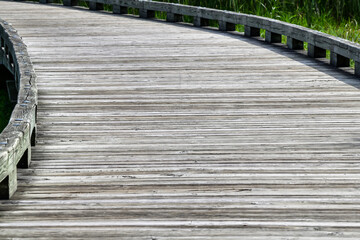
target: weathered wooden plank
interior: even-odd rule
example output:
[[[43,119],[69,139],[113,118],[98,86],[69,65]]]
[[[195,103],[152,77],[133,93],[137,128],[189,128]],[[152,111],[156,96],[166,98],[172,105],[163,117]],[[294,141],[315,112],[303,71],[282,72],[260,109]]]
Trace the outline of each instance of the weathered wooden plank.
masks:
[[[238,33],[230,34],[184,25],[178,25],[104,13],[27,3],[0,2],[0,15],[14,24],[27,43],[38,78],[39,97],[38,116],[38,143],[32,152],[32,169],[21,169],[18,174],[18,190],[13,200],[0,202],[0,237],[5,238],[58,238],[161,239],[278,239],[289,237],[300,239],[358,239],[360,235],[359,226],[359,183],[360,169],[358,148],[360,84],[353,76],[283,48],[247,38]]]
[[[26,46],[22,41],[16,30],[6,21],[0,19],[0,46],[0,57],[2,65],[13,75],[13,80],[1,79],[7,83],[11,83],[13,90],[8,89],[11,100],[16,103],[8,124],[0,134],[0,149],[1,153],[0,170],[0,199],[8,199],[13,195],[17,188],[17,168],[28,168],[31,158],[31,146],[34,142],[36,120],[37,91],[36,84],[36,76],[34,72],[32,64],[27,53]]]

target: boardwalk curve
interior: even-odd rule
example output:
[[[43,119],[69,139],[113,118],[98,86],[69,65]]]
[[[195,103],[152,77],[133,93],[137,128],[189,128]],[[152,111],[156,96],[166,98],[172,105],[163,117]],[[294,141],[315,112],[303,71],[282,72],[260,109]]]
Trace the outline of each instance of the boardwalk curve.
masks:
[[[24,168],[29,167],[31,156],[31,145],[35,146],[36,122],[37,99],[36,76],[34,72],[32,64],[27,52],[26,46],[21,39],[14,28],[7,22],[0,19],[0,63],[8,71],[10,75],[13,75],[13,79],[1,79],[6,81],[7,87],[15,99],[16,103],[7,127],[0,133],[0,199],[8,199],[13,195],[17,188],[17,167]]]
[[[33,150],[32,168],[19,170],[19,187],[13,199],[0,202],[0,237],[62,238],[183,239],[253,239],[289,237],[304,239],[320,238],[356,239],[359,235],[358,206],[360,169],[357,150],[360,118],[358,80],[352,75],[288,49],[249,38],[237,33],[225,33],[188,26],[58,6],[10,2],[0,2],[0,16],[13,24],[27,45],[38,77],[39,100],[38,107],[38,134],[37,145]]]

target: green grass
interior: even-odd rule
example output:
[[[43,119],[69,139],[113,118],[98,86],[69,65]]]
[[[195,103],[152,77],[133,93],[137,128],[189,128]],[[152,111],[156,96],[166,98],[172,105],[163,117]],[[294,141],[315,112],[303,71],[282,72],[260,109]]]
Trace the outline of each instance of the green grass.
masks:
[[[5,128],[8,123],[9,120],[14,106],[14,104],[9,101],[8,95],[6,90],[1,89],[0,92],[0,132]]]

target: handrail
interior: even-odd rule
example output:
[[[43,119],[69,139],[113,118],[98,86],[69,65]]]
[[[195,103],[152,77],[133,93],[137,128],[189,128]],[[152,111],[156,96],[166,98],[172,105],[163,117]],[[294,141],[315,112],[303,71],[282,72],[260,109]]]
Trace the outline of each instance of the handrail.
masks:
[[[330,50],[330,64],[336,67],[350,67],[350,59],[353,59],[355,63],[355,69],[354,74],[360,77],[360,45],[350,41],[301,26],[280,21],[269,18],[253,15],[201,7],[177,4],[173,3],[156,2],[151,0],[88,0],[90,10],[102,10],[105,3],[113,6],[113,13],[120,14],[126,14],[129,7],[139,9],[139,15],[143,18],[155,18],[155,11],[164,12],[167,14],[166,21],[173,22],[181,22],[184,16],[189,16],[194,17],[194,25],[199,27],[208,25],[210,20],[215,20],[219,22],[219,29],[222,31],[234,31],[237,24],[245,26],[245,36],[251,37],[260,36],[260,29],[265,29],[265,41],[271,43],[281,43],[281,39],[282,35],[286,36],[288,48],[295,50],[304,50],[304,42],[308,42],[308,57],[321,58],[326,57],[326,50]],[[63,0],[64,6],[73,6],[78,4],[78,0]],[[38,0],[42,3],[47,3],[52,0]]]
[[[31,146],[35,145],[36,123],[37,99],[36,76],[32,64],[28,55],[26,46],[13,27],[8,23],[0,19],[0,63],[12,73],[14,77],[17,94],[17,103],[14,108],[11,117],[7,126],[0,134],[0,199],[8,199],[13,195],[17,188],[17,167],[24,168],[29,167],[31,156]]]

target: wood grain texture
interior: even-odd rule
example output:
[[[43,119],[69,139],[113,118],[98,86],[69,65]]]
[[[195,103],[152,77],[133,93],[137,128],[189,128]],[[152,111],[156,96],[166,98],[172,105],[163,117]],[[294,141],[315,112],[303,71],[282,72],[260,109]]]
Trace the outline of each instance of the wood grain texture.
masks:
[[[119,11],[119,7],[128,8],[138,8],[140,17],[145,18],[154,18],[156,11],[170,14],[169,21],[174,21],[173,15],[182,16],[190,16],[194,18],[194,26],[209,26],[209,20],[218,21],[220,30],[231,31],[235,29],[233,24],[239,24],[245,26],[246,35],[257,35],[257,29],[264,29],[267,33],[265,38],[270,43],[281,42],[281,35],[300,41],[305,42],[318,48],[331,51],[333,56],[339,55],[340,61],[336,57],[332,57],[331,65],[338,67],[347,67],[349,59],[353,59],[356,63],[360,61],[360,45],[356,43],[337,37],[294,24],[284,22],[274,19],[254,15],[195,6],[184,5],[177,3],[172,3],[147,0],[89,0],[89,8],[93,10],[98,9],[102,9],[103,4],[107,4],[115,7],[115,13],[124,13]],[[309,57],[313,53],[309,51]],[[64,5],[69,5],[66,1]],[[94,7],[96,5],[100,6],[98,8]],[[256,32],[251,33],[251,29]]]
[[[0,64],[13,76],[9,78],[1,76],[2,85],[8,85],[9,96],[16,104],[13,108],[11,116],[6,127],[0,133],[0,199],[9,199],[13,195],[17,188],[17,168],[25,168],[29,167],[31,156],[31,144],[35,138],[37,99],[36,76],[34,72],[33,66],[27,52],[26,46],[21,39],[16,30],[7,22],[0,18]]]
[[[62,239],[66,238],[143,239],[265,239],[359,239],[360,233],[360,178],[359,147],[360,102],[359,81],[351,75],[287,49],[235,34],[131,17],[57,6],[0,1],[0,16],[13,24],[27,45],[38,77],[38,143],[32,150],[32,164],[30,169],[19,170],[18,190],[12,200],[0,202],[0,238]]]

